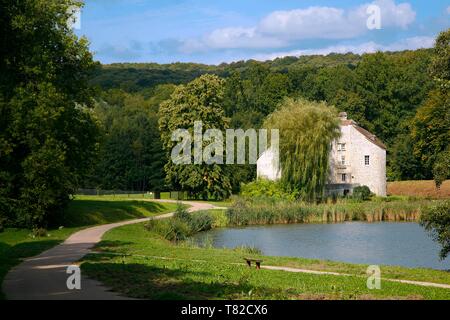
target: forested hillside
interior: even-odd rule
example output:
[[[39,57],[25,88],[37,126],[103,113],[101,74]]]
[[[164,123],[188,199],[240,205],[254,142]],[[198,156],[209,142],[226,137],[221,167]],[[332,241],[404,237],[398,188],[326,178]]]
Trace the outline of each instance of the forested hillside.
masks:
[[[242,72],[252,66],[257,61],[251,60],[228,63],[224,63],[217,66],[193,63],[176,63],[168,64],[146,63],[118,63],[106,65],[101,65],[98,69],[93,78],[92,83],[99,86],[104,89],[120,88],[127,91],[139,91],[160,84],[165,84],[169,83],[176,84],[186,83],[205,73],[213,73],[223,77],[227,77],[234,71]],[[361,59],[361,56],[350,53],[346,54],[331,54],[327,56],[316,55],[297,57],[293,57],[277,58],[263,63],[273,71],[286,73],[289,69],[310,66],[314,68],[331,67],[339,65],[356,66]]]
[[[384,141],[388,148],[388,180],[428,179],[433,177],[433,167],[437,156],[447,148],[445,142],[432,150],[426,150],[426,145],[419,146],[418,142],[423,132],[417,118],[433,101],[442,107],[442,118],[448,122],[448,92],[440,96],[436,90],[437,86],[431,69],[437,58],[435,49],[359,55],[351,54],[332,54],[325,56],[286,57],[264,62],[250,60],[215,66],[190,63],[158,64],[116,64],[99,66],[91,80],[99,92],[95,111],[103,126],[105,136],[100,148],[103,155],[94,174],[85,186],[113,189],[162,189],[164,158],[157,126],[159,104],[170,97],[177,84],[185,84],[206,73],[214,74],[225,79],[223,107],[232,127],[259,128],[269,113],[273,112],[285,97],[302,98],[315,101],[324,101],[342,111],[346,111],[350,117]],[[253,178],[255,174],[255,167],[244,166],[239,174],[241,178],[232,185],[235,191],[239,188],[239,184]],[[438,129],[438,139],[446,139],[445,126]],[[448,46],[448,41],[443,40],[443,47]],[[448,30],[442,37],[448,37]]]

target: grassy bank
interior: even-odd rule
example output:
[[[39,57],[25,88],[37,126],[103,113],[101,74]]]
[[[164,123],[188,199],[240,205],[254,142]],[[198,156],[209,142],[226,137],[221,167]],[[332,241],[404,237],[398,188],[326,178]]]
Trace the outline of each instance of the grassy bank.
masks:
[[[63,225],[69,227],[96,225],[109,223],[152,216],[173,211],[178,207],[176,203],[153,202],[136,199],[130,199],[121,197],[107,196],[77,196],[71,203],[62,220]]]
[[[273,201],[266,199],[254,199],[238,198],[227,212],[227,224],[231,226],[240,226],[262,224],[314,223],[323,223],[353,221],[366,221],[370,222],[385,221],[417,221],[422,210],[433,203],[431,200],[395,197],[393,198],[376,198],[370,201],[359,202],[344,199],[339,200],[335,203],[329,203],[313,204],[300,202],[279,200]]]
[[[130,297],[154,299],[374,299],[450,299],[450,290],[383,281],[381,290],[367,290],[365,273],[367,266],[307,259],[257,256],[243,249],[223,249],[194,247],[183,242],[176,244],[166,240],[156,233],[146,230],[143,224],[117,228],[107,233],[96,249],[102,253],[86,256],[81,269],[89,276],[101,281],[114,290]],[[382,268],[382,277],[391,278],[437,282],[450,284],[450,273],[446,272],[426,269],[411,269],[387,266]],[[347,273],[353,276],[320,275],[268,270],[259,270],[251,269],[243,265],[243,257],[251,255],[263,259],[263,265],[288,266],[317,270]]]
[[[5,276],[11,268],[20,263],[22,259],[36,255],[62,242],[72,234],[77,231],[86,227],[101,224],[111,223],[126,220],[151,216],[173,211],[175,210],[177,204],[169,203],[156,203],[140,201],[111,199],[107,197],[100,199],[93,197],[78,197],[71,202],[64,218],[63,228],[51,229],[45,237],[33,237],[31,230],[10,228],[0,233],[0,284],[2,283]],[[4,297],[0,291],[0,299]]]
[[[89,200],[106,200],[110,201],[123,200],[127,201],[132,200],[142,201],[143,200],[154,200],[152,195],[145,193],[143,194],[126,194],[104,195],[75,195],[76,199]],[[203,200],[199,200],[187,199],[186,201],[204,202],[212,204],[219,207],[229,207],[233,202],[229,199],[220,201],[218,200],[209,200],[205,201]],[[176,199],[170,198],[170,192],[160,192],[161,199],[166,200],[172,200],[176,201]]]

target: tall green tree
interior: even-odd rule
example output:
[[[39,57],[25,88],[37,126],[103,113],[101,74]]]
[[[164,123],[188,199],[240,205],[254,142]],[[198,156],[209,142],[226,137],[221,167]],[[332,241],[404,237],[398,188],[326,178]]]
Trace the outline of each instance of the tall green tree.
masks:
[[[450,89],[450,28],[440,33],[436,40],[433,55],[430,71],[430,74],[437,83],[440,88],[447,91]]]
[[[430,92],[427,99],[424,103],[417,111],[412,123],[412,136],[414,143],[414,151],[417,156],[420,156],[428,170],[433,171],[437,188],[446,179],[450,177],[450,169],[448,159],[450,152],[450,73],[449,69],[450,51],[450,28],[440,34],[436,40],[430,73],[435,83],[435,89]]]
[[[228,197],[231,193],[230,172],[226,165],[218,164],[194,164],[194,153],[193,151],[191,164],[175,164],[170,157],[172,150],[178,142],[172,140],[172,133],[178,129],[187,129],[193,138],[194,121],[202,121],[203,130],[212,129],[218,129],[224,131],[229,126],[229,119],[225,117],[223,106],[224,80],[214,75],[204,75],[185,85],[182,85],[176,88],[170,99],[161,104],[159,124],[163,145],[167,153],[169,159],[165,166],[166,180],[176,190],[188,191],[191,195],[205,199],[209,197],[219,199]],[[203,148],[210,143],[203,142]]]
[[[323,195],[329,172],[329,154],[331,150],[331,142],[340,136],[340,127],[336,109],[323,103],[312,102],[304,99],[289,99],[284,101],[277,110],[268,117],[264,124],[267,129],[280,129],[280,158],[282,173],[281,182],[289,192],[298,192],[301,199],[310,201],[320,199]]]
[[[387,178],[392,181],[405,180],[422,180],[431,178],[431,172],[425,168],[421,159],[421,158],[414,153],[414,143],[409,133],[398,136],[394,144],[391,149],[390,158],[390,166],[388,167]]]
[[[0,6],[0,124],[0,213],[7,216],[11,224],[31,227],[44,226],[57,221],[69,200],[69,196],[78,186],[86,170],[91,166],[96,150],[97,126],[88,107],[92,104],[92,92],[87,82],[95,66],[86,39],[75,36],[67,22],[71,17],[68,8],[73,5],[81,5],[80,1],[62,0],[28,0],[18,1],[0,0]]]
[[[142,95],[126,93],[120,90],[109,90],[103,94],[93,110],[100,121],[102,129],[102,139],[100,145],[100,156],[94,169],[89,178],[84,183],[84,187],[106,189],[111,190],[162,191],[165,185],[163,167],[166,161],[159,133],[158,124],[157,106],[153,105],[155,96],[145,99]]]

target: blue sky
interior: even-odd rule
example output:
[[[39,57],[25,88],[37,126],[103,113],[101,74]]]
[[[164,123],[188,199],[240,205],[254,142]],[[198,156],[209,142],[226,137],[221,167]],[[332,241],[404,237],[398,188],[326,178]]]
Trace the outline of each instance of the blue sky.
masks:
[[[95,58],[103,63],[122,62],[149,62],[168,63],[180,61],[213,64],[249,59],[265,60],[290,55],[321,54],[351,52],[360,53],[377,51],[413,49],[432,46],[438,32],[450,27],[450,0],[425,1],[421,0],[347,0],[343,1],[321,0],[214,0],[86,0],[81,16],[81,28],[76,33],[87,37],[91,43],[91,49],[95,54]],[[369,16],[366,11],[370,4],[378,5],[381,15],[381,30],[369,30],[365,24]]]

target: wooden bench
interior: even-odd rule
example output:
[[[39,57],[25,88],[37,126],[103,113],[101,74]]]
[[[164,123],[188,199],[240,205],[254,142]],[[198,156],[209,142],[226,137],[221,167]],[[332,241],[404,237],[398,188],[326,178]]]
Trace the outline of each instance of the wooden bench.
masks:
[[[247,264],[250,268],[253,261],[256,265],[256,269],[260,269],[261,264],[263,260],[261,260],[250,258],[244,258],[244,261],[245,259]]]

